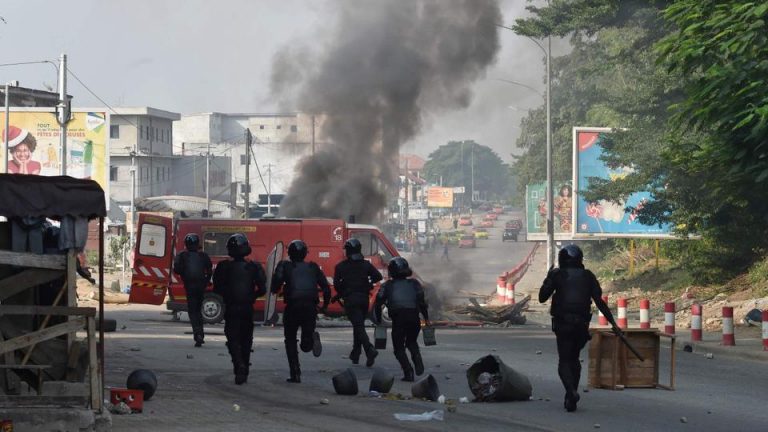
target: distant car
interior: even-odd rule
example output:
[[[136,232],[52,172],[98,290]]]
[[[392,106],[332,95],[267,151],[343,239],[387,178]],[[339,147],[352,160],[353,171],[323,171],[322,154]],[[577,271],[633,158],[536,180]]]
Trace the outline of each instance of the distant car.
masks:
[[[472,226],[473,224],[471,217],[467,216],[462,216],[459,220],[458,226]]]
[[[494,213],[488,213],[484,216],[483,220],[490,220],[494,221],[498,219],[498,215]]]
[[[479,206],[478,207],[479,210],[483,211],[487,211],[491,210],[491,206],[489,204],[485,203],[484,203]]]
[[[492,210],[495,214],[503,214],[504,212],[503,207],[501,206],[494,206]]]
[[[505,227],[506,228],[517,229],[518,231],[522,229],[522,220],[518,219],[513,219],[511,220],[506,222]]]
[[[474,235],[475,239],[488,239],[489,235],[488,231],[484,228],[476,228]]]
[[[475,248],[476,246],[476,241],[474,235],[464,235],[466,236],[462,236],[459,242],[459,248]]]
[[[481,222],[480,227],[486,228],[490,228],[494,227],[494,221],[492,220],[485,220]]]
[[[502,236],[502,241],[512,240],[517,242],[518,241],[519,229],[507,228],[504,229]]]
[[[509,212],[513,211],[513,207],[508,205],[506,205],[502,207],[504,211],[505,212]]]

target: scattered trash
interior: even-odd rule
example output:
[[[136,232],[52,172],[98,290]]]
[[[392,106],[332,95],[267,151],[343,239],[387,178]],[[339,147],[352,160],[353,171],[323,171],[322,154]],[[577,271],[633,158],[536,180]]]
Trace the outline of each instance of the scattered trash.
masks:
[[[409,398],[399,393],[385,393],[387,394],[383,394],[382,398],[386,400],[393,400],[391,401],[398,400],[405,400],[409,399]]]
[[[588,393],[589,391],[589,389],[585,387],[583,390],[584,393]]]
[[[707,411],[707,414],[712,414],[712,412],[711,411]]]
[[[437,400],[437,402],[441,404],[445,404],[446,403],[446,399],[444,395],[440,395]]]
[[[345,359],[349,359],[349,356],[345,355],[342,355],[341,358],[347,360]]]
[[[126,324],[125,326],[124,324],[122,327],[121,325],[121,330],[126,330],[127,328]]]
[[[109,404],[108,409],[112,414],[121,415],[131,414],[132,412],[131,408],[124,402],[121,401],[117,404]]]
[[[762,326],[762,311],[759,309],[751,309],[747,314],[743,320],[744,323],[750,326]]]
[[[469,399],[466,397],[460,397],[459,399],[459,403],[464,404],[465,404],[469,403]]]
[[[534,353],[537,355],[542,355],[542,351],[540,350],[538,350]]]
[[[187,354],[186,357],[188,359],[192,359],[195,357],[191,354]]]
[[[544,398],[545,403],[546,402],[549,402],[550,400],[550,398]]]
[[[377,393],[384,394],[389,393],[394,383],[395,375],[381,368],[376,368],[372,376],[371,381],[369,386],[369,390],[379,392]]]
[[[329,399],[325,398],[323,398],[320,400],[320,404],[323,405],[328,405],[329,403]]]
[[[135,390],[143,390],[144,393],[143,398],[144,401],[149,401],[154,394],[157,388],[157,379],[155,375],[151,370],[145,369],[138,369],[131,372],[127,379],[126,386],[128,389]]]
[[[130,351],[132,351],[136,352],[141,351],[141,348],[137,347],[130,347]]]
[[[444,410],[434,410],[436,411],[424,412],[420,414],[415,414],[395,413],[394,416],[397,420],[408,421],[429,421],[434,420],[443,421],[444,417]]]
[[[276,347],[272,347],[273,352],[274,351],[277,351],[279,349]]]
[[[706,353],[705,356],[705,358],[709,359],[713,359],[714,356],[713,353]]]
[[[683,423],[687,423],[688,421],[687,417],[684,417],[684,416],[680,418],[680,422]]]
[[[600,429],[601,425],[598,423],[596,423],[592,426],[596,429]]]
[[[470,389],[477,401],[517,401],[528,400],[532,394],[532,387],[528,378],[503,363],[499,357],[494,355],[488,355],[476,361],[467,371],[467,378]]]
[[[690,353],[693,352],[693,347],[691,344],[687,343],[685,345],[684,343],[683,351],[686,352]]]
[[[358,395],[358,387],[357,378],[352,369],[348,369],[334,376],[332,380],[334,388],[337,394],[342,395]]]
[[[370,390],[368,394],[369,397],[375,398],[379,398],[381,397],[381,393],[375,390]]]
[[[240,410],[240,406],[237,404],[233,404],[233,410],[237,412]]]
[[[440,392],[436,381],[431,374],[421,380],[413,384],[411,389],[412,395],[415,398],[425,399],[431,401],[437,401],[440,395]]]
[[[454,413],[458,410],[457,409],[455,405],[448,405],[447,407],[447,411],[451,413]]]
[[[447,374],[446,373],[445,378],[446,380],[450,380],[451,378],[451,376]]]

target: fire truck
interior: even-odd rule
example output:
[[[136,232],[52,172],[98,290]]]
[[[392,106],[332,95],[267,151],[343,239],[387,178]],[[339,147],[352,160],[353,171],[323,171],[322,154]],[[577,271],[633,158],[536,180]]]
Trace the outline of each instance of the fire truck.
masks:
[[[226,244],[231,234],[240,233],[246,235],[252,248],[252,254],[247,258],[259,262],[266,270],[268,257],[278,243],[282,242],[286,250],[289,243],[298,238],[308,244],[309,254],[305,260],[316,262],[326,275],[334,296],[333,281],[335,266],[346,257],[343,246],[347,239],[356,238],[361,242],[363,255],[386,277],[388,261],[399,254],[377,226],[347,223],[340,219],[296,219],[274,218],[252,219],[176,219],[150,214],[139,214],[131,287],[129,302],[134,303],[160,305],[165,301],[175,320],[179,320],[179,313],[187,311],[186,294],[181,279],[173,273],[172,265],[174,254],[184,250],[184,238],[189,232],[200,235],[202,250],[209,254],[214,264],[228,258]],[[209,324],[221,322],[224,316],[224,304],[221,297],[213,292],[210,285],[202,305],[203,320]],[[263,319],[265,300],[263,296],[253,304],[257,319]],[[329,315],[340,315],[343,311],[339,303],[335,303],[329,306]],[[277,298],[277,313],[282,312],[284,305],[281,298]],[[371,306],[381,284],[377,284],[371,295]],[[277,259],[287,259],[285,254]]]

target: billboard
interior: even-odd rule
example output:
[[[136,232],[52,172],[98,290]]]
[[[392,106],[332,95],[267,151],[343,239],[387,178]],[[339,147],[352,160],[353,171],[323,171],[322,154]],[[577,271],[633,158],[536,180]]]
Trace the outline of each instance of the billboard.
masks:
[[[453,208],[453,188],[447,187],[429,187],[427,194],[427,207]]]
[[[526,233],[528,241],[546,241],[546,218],[547,214],[546,199],[546,182],[526,185]],[[554,183],[555,194],[553,198],[554,234],[555,240],[572,240],[572,222],[573,194],[570,182]]]
[[[631,194],[624,201],[617,203],[606,200],[599,200],[592,202],[585,201],[577,191],[588,189],[590,178],[600,178],[613,181],[622,178],[632,172],[632,167],[609,168],[601,158],[603,151],[602,144],[612,130],[608,128],[594,128],[578,127],[573,129],[573,182],[576,199],[574,210],[574,237],[623,237],[668,238],[672,237],[670,223],[661,226],[641,224],[635,213],[626,211],[627,207],[641,208],[653,198],[649,192],[639,192]]]
[[[8,151],[9,156],[8,173],[15,173],[48,176],[60,176],[62,156],[60,141],[60,132],[55,113],[49,108],[11,111],[9,118]],[[72,119],[67,126],[67,175],[78,178],[96,180],[103,189],[108,201],[109,191],[108,117],[106,112],[80,111],[72,111]],[[5,112],[0,112],[0,146],[4,147],[0,153],[0,171],[4,171],[6,152],[4,146],[3,133],[5,122]]]

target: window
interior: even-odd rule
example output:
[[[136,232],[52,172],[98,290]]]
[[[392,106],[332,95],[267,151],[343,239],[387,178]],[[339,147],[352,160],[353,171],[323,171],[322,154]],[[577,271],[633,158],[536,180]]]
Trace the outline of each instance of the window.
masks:
[[[140,232],[139,255],[161,257],[165,256],[166,242],[166,229],[164,226],[145,223],[141,225]]]
[[[138,128],[140,133],[140,138],[143,139],[144,139],[144,128],[143,128],[139,126]]]
[[[112,166],[110,168],[110,181],[118,181],[118,167]]]
[[[290,127],[291,132],[297,132],[297,126],[295,125],[291,125],[291,129]]]
[[[212,256],[227,256],[228,252],[226,246],[228,239],[236,232],[205,232],[203,235],[203,251]]]
[[[150,136],[151,128],[148,126],[146,126],[146,130],[145,135],[147,139],[148,139],[152,138]]]
[[[260,125],[259,128],[260,130],[264,130],[265,129],[265,125]]]
[[[281,129],[281,125],[277,125],[276,128],[276,129],[280,130]]]
[[[246,165],[247,163],[246,155],[244,154],[242,155],[240,155],[240,164],[242,165]]]
[[[156,178],[155,182],[160,181],[160,167],[157,167],[156,170]]]
[[[251,189],[250,185],[242,184],[241,185],[241,193],[250,193],[251,191]]]
[[[378,254],[378,243],[371,233],[367,232],[353,232],[350,236],[359,240],[362,246],[361,251],[364,256],[372,256]]]
[[[110,125],[110,138],[114,139],[118,139],[120,138],[119,133],[119,125]]]

